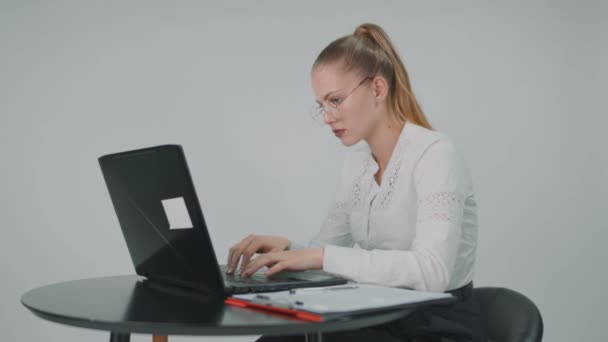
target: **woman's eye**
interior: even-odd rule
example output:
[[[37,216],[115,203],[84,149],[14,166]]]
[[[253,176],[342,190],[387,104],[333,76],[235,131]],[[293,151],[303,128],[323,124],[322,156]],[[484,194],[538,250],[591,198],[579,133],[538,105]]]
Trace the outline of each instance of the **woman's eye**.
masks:
[[[338,105],[341,101],[341,99],[337,98],[334,98],[330,99],[330,102],[335,105]]]

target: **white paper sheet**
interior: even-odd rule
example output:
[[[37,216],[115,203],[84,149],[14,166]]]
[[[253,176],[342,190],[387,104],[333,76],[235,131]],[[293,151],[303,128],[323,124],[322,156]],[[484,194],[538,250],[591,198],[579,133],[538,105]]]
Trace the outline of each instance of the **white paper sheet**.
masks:
[[[178,197],[169,199],[161,200],[166,215],[169,222],[169,229],[189,229],[193,228],[193,227],[186,205],[183,197]]]
[[[294,308],[322,314],[327,313],[356,312],[361,310],[376,309],[423,302],[453,297],[451,294],[419,291],[362,284],[354,285],[341,285],[331,286],[316,290],[301,289],[292,294],[288,291],[235,295],[233,297],[250,301],[256,301],[260,295],[266,297],[269,303],[275,303],[285,305]]]

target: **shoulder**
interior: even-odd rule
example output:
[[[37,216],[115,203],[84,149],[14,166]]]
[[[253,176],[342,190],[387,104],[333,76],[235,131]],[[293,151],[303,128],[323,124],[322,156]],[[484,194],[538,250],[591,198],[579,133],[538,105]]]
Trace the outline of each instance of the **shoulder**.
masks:
[[[407,129],[406,139],[408,139],[410,147],[410,151],[413,149],[420,153],[420,155],[424,154],[432,145],[450,146],[454,146],[452,139],[444,133],[439,131],[428,129],[424,127],[413,124],[407,124],[404,129]]]
[[[411,123],[406,123],[394,153],[399,154],[404,163],[416,166],[426,159],[430,156],[435,155],[439,159],[456,153],[455,145],[453,141],[449,136],[442,132],[430,129]]]
[[[458,188],[463,191],[471,182],[470,171],[464,157],[457,147],[453,139],[444,133],[430,130],[422,127],[418,130],[418,142],[416,142],[417,153],[418,157],[414,164],[414,174],[415,184],[420,185],[426,181],[431,188],[445,186]]]

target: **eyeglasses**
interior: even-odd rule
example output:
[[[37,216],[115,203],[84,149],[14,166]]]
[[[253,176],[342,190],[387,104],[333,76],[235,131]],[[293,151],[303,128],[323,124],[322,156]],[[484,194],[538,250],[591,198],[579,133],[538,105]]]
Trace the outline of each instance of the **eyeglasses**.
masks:
[[[318,123],[323,124],[324,120],[326,114],[330,114],[334,119],[338,119],[335,113],[339,113],[339,106],[361,85],[366,81],[372,77],[368,76],[363,79],[349,92],[345,96],[341,98],[336,97],[330,98],[328,103],[329,107],[319,104],[314,105],[310,108],[309,112],[313,120],[317,121]]]

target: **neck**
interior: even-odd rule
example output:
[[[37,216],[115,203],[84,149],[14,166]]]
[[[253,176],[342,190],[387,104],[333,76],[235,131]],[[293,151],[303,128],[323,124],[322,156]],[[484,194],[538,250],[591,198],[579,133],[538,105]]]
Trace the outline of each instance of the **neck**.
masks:
[[[373,157],[378,164],[381,172],[385,170],[404,126],[404,123],[393,120],[389,120],[386,122],[381,122],[378,126],[367,140],[367,142],[370,147]]]

